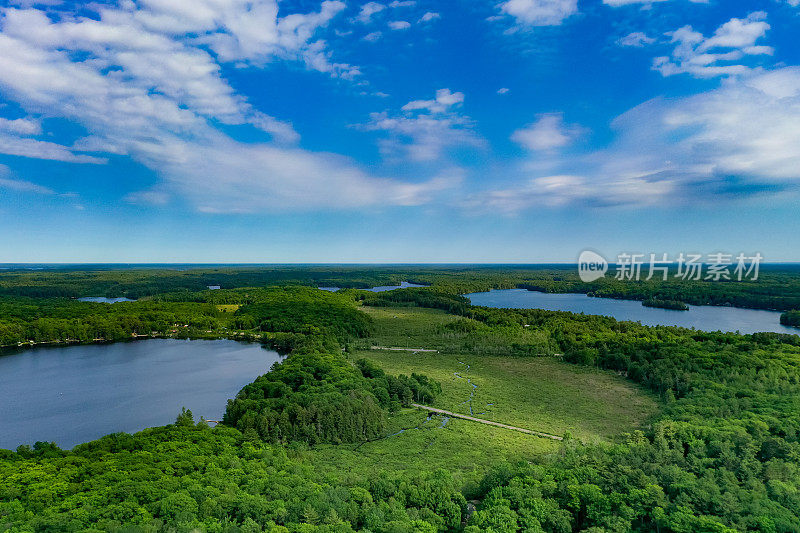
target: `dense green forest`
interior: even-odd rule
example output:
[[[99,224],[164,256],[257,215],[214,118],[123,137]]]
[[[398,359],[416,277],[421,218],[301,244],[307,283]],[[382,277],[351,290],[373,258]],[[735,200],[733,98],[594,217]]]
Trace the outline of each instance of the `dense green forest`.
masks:
[[[330,293],[286,282],[286,278],[308,281],[309,273],[287,274],[277,285],[200,291],[165,282],[164,291],[145,300],[110,305],[79,302],[66,298],[5,295],[0,306],[0,322],[9,344],[18,339],[80,340],[128,338],[134,332],[257,338],[289,354],[266,375],[257,377],[229,402],[223,424],[213,429],[182,412],[175,424],[131,435],[115,434],[65,452],[46,442],[0,453],[0,531],[237,531],[508,532],[739,531],[800,532],[800,337],[793,335],[707,333],[670,327],[648,327],[603,317],[537,310],[509,310],[475,307],[459,294],[493,284],[499,287],[524,283],[519,270],[505,278],[502,269],[438,273],[423,269],[401,273],[402,278],[428,283],[433,287],[377,293],[351,290]],[[519,463],[497,462],[476,484],[456,476],[459,464],[445,471],[426,469],[424,455],[406,470],[358,468],[358,444],[387,437],[389,419],[412,403],[434,402],[445,385],[420,373],[392,376],[373,362],[352,356],[352,346],[368,344],[373,325],[365,307],[389,310],[418,307],[448,312],[451,319],[414,337],[414,341],[463,357],[504,357],[516,360],[547,358],[559,364],[603,369],[649,390],[661,400],[660,412],[642,428],[617,435],[611,442],[584,443],[568,434],[553,454],[519,450]],[[693,302],[690,294],[738,298],[760,308],[788,302],[800,281],[790,273],[774,273],[757,289],[744,285],[721,289],[692,285],[675,300]],[[344,468],[321,467],[306,450],[333,445]],[[550,272],[541,276],[537,290],[557,290],[572,282]],[[655,297],[677,296],[677,289],[656,286]],[[9,273],[17,281],[49,274]],[[395,317],[398,338],[403,336],[404,319]],[[110,271],[97,274],[104,280],[120,274]],[[355,271],[362,281],[370,280],[368,272]],[[788,289],[777,290],[781,279]]]
[[[665,300],[653,298],[642,300],[642,305],[648,307],[659,308],[673,310],[677,310],[684,311],[689,310],[689,306],[682,302],[674,300]]]
[[[796,310],[791,310],[781,314],[780,321],[781,324],[789,326],[800,327],[800,311]]]
[[[575,265],[419,266],[315,266],[304,267],[276,265],[272,266],[210,267],[97,268],[89,271],[82,267],[54,267],[36,270],[21,267],[0,272],[0,296],[47,298],[73,298],[99,296],[139,299],[181,292],[180,301],[193,301],[210,286],[219,286],[223,289],[249,288],[282,285],[298,285],[365,289],[373,286],[398,285],[403,281],[433,286],[451,294],[462,294],[493,289],[524,288],[546,292],[573,292],[605,297],[644,300],[652,298],[679,301],[694,305],[728,305],[764,309],[790,310],[800,308],[800,268],[793,265],[762,265],[758,280],[731,281],[685,280],[672,276],[666,281],[655,279],[645,281],[617,280],[612,275],[590,283],[580,282]]]
[[[441,391],[441,385],[423,375],[391,377],[367,361],[361,359],[354,367],[339,354],[308,353],[304,349],[293,352],[291,357],[274,367],[272,371],[243,388],[234,400],[229,400],[223,422],[240,430],[246,435],[256,435],[266,441],[277,443],[300,441],[308,444],[329,443],[356,443],[378,438],[386,433],[385,410],[395,411],[402,406],[407,407],[413,402],[428,403]]]

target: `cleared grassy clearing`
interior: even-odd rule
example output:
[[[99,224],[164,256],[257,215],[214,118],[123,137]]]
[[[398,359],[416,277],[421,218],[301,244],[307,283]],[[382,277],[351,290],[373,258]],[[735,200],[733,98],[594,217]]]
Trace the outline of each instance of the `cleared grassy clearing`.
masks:
[[[355,350],[351,358],[365,357],[376,362],[388,373],[396,374],[416,372],[426,374],[442,383],[443,391],[432,407],[439,408],[513,425],[559,435],[567,432],[584,441],[600,441],[641,426],[659,407],[651,394],[611,372],[566,364],[553,357],[499,357],[473,354],[467,350],[450,351],[449,343],[459,344],[458,335],[442,329],[442,325],[460,318],[433,310],[414,308],[364,308],[376,321],[376,334],[369,342],[376,345],[403,346],[402,338],[407,338],[410,347],[441,349],[442,353],[364,350]]]
[[[375,335],[356,345],[349,358],[354,361],[363,357],[375,361],[389,374],[423,373],[441,382],[443,390],[433,407],[561,436],[566,432],[586,442],[599,442],[641,426],[659,408],[656,400],[642,389],[614,373],[566,364],[553,357],[534,357],[528,358],[479,355],[467,349],[477,336],[453,332],[441,326],[461,318],[435,310],[412,308],[364,308],[375,320]],[[475,482],[492,466],[501,461],[527,460],[537,455],[556,452],[561,444],[555,441],[470,421],[451,418],[443,424],[443,417],[416,410],[406,409],[390,417],[386,438],[360,445],[321,446],[300,452],[319,468],[330,473],[345,471],[355,476],[370,471],[447,469],[458,474],[466,485]],[[499,338],[480,341],[474,349],[482,355],[509,340]],[[369,350],[374,345],[434,349],[441,353],[385,350]],[[523,331],[520,335],[536,335]]]
[[[389,418],[388,437],[361,445],[324,445],[300,453],[321,470],[329,473],[344,472],[361,477],[365,472],[392,471],[428,471],[442,468],[457,473],[465,482],[476,481],[482,477],[490,467],[504,461],[514,461],[558,450],[559,442],[463,420],[433,416],[415,409],[405,409]]]
[[[355,353],[352,357],[365,357],[376,362],[389,373],[398,374],[423,373],[441,382],[444,390],[434,403],[433,407],[557,435],[568,432],[585,442],[604,440],[620,433],[638,428],[657,410],[657,404],[652,397],[620,377],[608,372],[572,366],[550,358],[533,358],[475,357],[464,355],[376,351]]]

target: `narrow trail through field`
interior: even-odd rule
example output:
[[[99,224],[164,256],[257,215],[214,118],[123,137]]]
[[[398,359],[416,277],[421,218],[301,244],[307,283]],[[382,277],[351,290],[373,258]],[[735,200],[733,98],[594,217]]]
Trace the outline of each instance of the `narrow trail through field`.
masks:
[[[425,352],[438,353],[438,350],[432,349],[419,348],[401,347],[371,346],[371,350],[401,351],[409,351],[415,353],[421,352]]]
[[[435,413],[448,416],[454,418],[468,420],[484,424],[520,432],[554,440],[562,441],[563,437],[546,433],[513,426],[478,418],[472,416],[461,414],[417,404],[411,404],[413,407]]]

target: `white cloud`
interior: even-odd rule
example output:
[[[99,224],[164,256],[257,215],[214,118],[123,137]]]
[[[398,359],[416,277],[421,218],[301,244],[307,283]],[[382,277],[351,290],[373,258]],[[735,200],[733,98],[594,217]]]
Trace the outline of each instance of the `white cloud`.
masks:
[[[630,5],[635,5],[639,4],[643,6],[643,8],[649,8],[652,4],[657,3],[665,2],[670,0],[603,0],[603,4],[607,5],[611,7],[618,7]],[[689,0],[690,2],[695,3],[707,4],[710,0]]]
[[[752,69],[742,61],[749,56],[771,55],[774,50],[770,47],[756,44],[757,40],[764,37],[770,26],[766,21],[766,12],[754,12],[744,19],[733,18],[718,28],[712,36],[707,38],[689,26],[685,26],[669,34],[675,47],[670,57],[656,57],[652,67],[666,76],[685,73],[701,78],[746,74]]]
[[[394,0],[389,4],[391,8],[412,7],[416,5],[416,1],[414,0]]]
[[[396,115],[385,112],[371,114],[369,123],[359,126],[362,130],[386,132],[390,136],[380,141],[381,149],[384,155],[391,158],[398,154],[402,154],[410,160],[418,162],[434,161],[440,158],[447,149],[465,147],[482,147],[486,143],[473,131],[471,119],[459,114],[454,110],[464,101],[464,95],[459,92],[453,92],[448,89],[439,89],[434,100],[414,100],[402,107],[403,114]]]
[[[420,23],[428,22],[437,19],[441,18],[441,14],[434,12],[427,12],[421,16],[419,20]]]
[[[62,4],[64,0],[10,0],[8,5],[26,8],[37,6],[56,6]]]
[[[7,167],[0,165],[0,189],[5,189],[23,193],[31,193],[47,195],[55,194],[52,189],[24,180],[19,180],[7,177],[9,173]]]
[[[402,111],[408,111],[426,109],[432,113],[443,113],[453,106],[463,103],[464,99],[464,94],[460,92],[451,92],[449,88],[438,89],[434,100],[415,100],[408,103],[402,107]]]
[[[509,0],[502,3],[498,6],[503,13],[514,17],[518,23],[524,26],[550,26],[559,25],[567,18],[578,12],[577,4],[577,0]]]
[[[655,39],[647,36],[644,32],[633,32],[619,39],[617,43],[622,46],[638,47],[642,47],[648,44],[651,44],[655,42]]]
[[[510,90],[509,88],[504,87],[497,90],[497,94],[504,95],[502,94],[506,94],[511,91]]]
[[[371,22],[373,15],[374,15],[386,9],[386,5],[375,2],[369,2],[363,5],[362,5],[358,15],[357,20],[363,24],[367,24]]]
[[[525,148],[532,151],[550,151],[565,147],[572,143],[576,137],[582,133],[582,128],[564,123],[563,115],[559,113],[540,114],[536,121],[521,129],[517,130],[512,134],[511,139]]]
[[[303,61],[308,68],[344,77],[357,74],[355,67],[330,61],[330,52],[315,34],[343,8],[342,2],[322,2],[317,12],[279,17],[276,0],[143,0],[139,5],[124,1],[119,8],[96,6],[97,18],[82,18],[33,10],[0,9],[0,93],[34,117],[68,119],[88,132],[70,148],[24,136],[34,132],[30,124],[14,122],[0,131],[0,152],[65,161],[102,163],[104,154],[127,156],[155,171],[161,180],[153,189],[129,195],[128,201],[159,203],[170,197],[181,197],[198,209],[209,212],[248,212],[314,208],[336,208],[375,205],[408,205],[424,202],[454,182],[440,179],[410,183],[371,176],[344,157],[287,147],[299,137],[290,125],[260,112],[234,91],[222,77],[220,62],[257,65],[276,60]],[[242,143],[217,130],[217,124],[248,125],[270,132],[273,142]]]
[[[678,99],[655,99],[634,108],[617,118],[612,125],[618,136],[610,148],[579,156],[561,157],[556,154],[549,161],[530,160],[518,168],[519,184],[484,193],[472,200],[488,209],[512,212],[541,205],[561,205],[567,203],[604,206],[615,205],[685,205],[721,197],[743,197],[800,188],[800,67],[787,67],[778,70],[753,74],[729,81],[716,90]]]
[[[7,132],[26,136],[37,135],[41,134],[41,124],[36,120],[28,118],[13,119],[7,119],[0,117],[0,132]]]
[[[125,201],[133,204],[152,205],[156,205],[160,206],[165,205],[170,202],[170,197],[168,193],[150,190],[152,191],[140,191],[128,194],[124,199]]]
[[[55,143],[28,138],[20,137],[0,131],[0,153],[9,155],[40,159],[76,163],[106,163],[105,159],[91,156],[78,154],[74,153],[74,149]]]
[[[649,4],[666,1],[668,0],[603,0],[603,3],[612,7],[618,7],[627,5],[642,4]],[[702,2],[707,0],[693,0],[691,1]]]
[[[390,21],[388,24],[389,28],[393,30],[403,30],[407,29],[411,27],[410,23],[406,21]]]
[[[363,37],[363,39],[369,42],[375,42],[379,40],[382,36],[382,32],[378,31],[376,31],[368,34]]]

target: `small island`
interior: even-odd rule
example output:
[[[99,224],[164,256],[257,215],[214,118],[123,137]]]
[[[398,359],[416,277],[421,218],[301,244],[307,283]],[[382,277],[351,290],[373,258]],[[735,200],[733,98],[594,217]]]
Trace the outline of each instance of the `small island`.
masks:
[[[791,310],[781,314],[780,321],[782,325],[794,327],[800,327],[800,310]]]
[[[689,306],[683,302],[675,300],[669,300],[663,299],[651,298],[646,300],[642,301],[642,305],[648,307],[667,309],[672,310],[685,311],[689,311]]]

